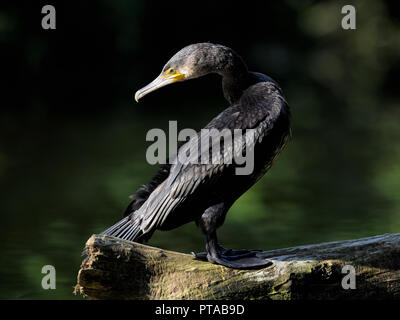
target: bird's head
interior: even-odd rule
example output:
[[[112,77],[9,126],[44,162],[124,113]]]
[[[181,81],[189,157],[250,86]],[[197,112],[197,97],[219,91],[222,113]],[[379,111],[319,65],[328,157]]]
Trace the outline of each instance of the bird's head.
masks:
[[[182,49],[173,56],[164,66],[160,75],[150,83],[135,93],[135,100],[137,101],[149,93],[167,85],[177,82],[183,81],[199,77],[209,73],[223,71],[222,67],[229,65],[225,62],[233,59],[226,59],[234,55],[232,50],[224,46],[210,43],[199,43],[190,45]]]

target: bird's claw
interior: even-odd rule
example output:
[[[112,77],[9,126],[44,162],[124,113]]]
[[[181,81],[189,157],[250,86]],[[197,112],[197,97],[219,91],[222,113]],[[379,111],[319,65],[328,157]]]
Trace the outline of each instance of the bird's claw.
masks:
[[[223,249],[216,255],[211,255],[206,252],[194,253],[193,251],[192,254],[197,260],[207,261],[213,263],[222,265],[230,268],[239,269],[245,269],[264,268],[272,265],[272,261],[265,260],[257,257],[256,254],[263,250],[241,250]]]

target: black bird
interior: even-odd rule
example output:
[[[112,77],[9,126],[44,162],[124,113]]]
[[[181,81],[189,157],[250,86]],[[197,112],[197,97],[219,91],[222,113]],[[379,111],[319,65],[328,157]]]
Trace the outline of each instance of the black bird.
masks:
[[[205,129],[227,130],[232,133],[237,129],[253,129],[254,139],[246,140],[246,132],[233,136],[231,144],[219,140],[220,154],[224,160],[216,163],[206,163],[180,162],[178,154],[186,152],[191,147],[197,148],[202,136],[200,132],[179,148],[177,155],[169,159],[168,164],[162,165],[151,181],[142,187],[131,197],[133,201],[129,205],[122,220],[102,233],[123,239],[141,242],[149,239],[155,230],[170,230],[194,220],[206,237],[206,252],[194,254],[196,258],[233,268],[241,269],[265,267],[272,263],[256,256],[257,250],[237,250],[225,249],[218,244],[216,231],[223,223],[227,212],[234,202],[256,182],[263,176],[282,149],[290,135],[290,114],[289,107],[278,84],[269,77],[261,73],[249,72],[241,57],[231,49],[225,46],[211,43],[200,43],[187,46],[174,55],[163,68],[161,74],[148,85],[136,92],[135,99],[137,101],[147,94],[169,84],[199,77],[211,73],[216,73],[221,76],[224,96],[230,105],[207,125]],[[238,174],[237,169],[241,167],[235,156],[242,155],[246,152],[254,152],[254,168],[249,174]],[[205,152],[211,151],[212,145]]]

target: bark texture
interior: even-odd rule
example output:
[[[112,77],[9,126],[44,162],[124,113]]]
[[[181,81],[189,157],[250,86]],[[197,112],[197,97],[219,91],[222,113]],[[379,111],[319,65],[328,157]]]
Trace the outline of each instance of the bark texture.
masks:
[[[260,270],[236,270],[196,260],[190,255],[170,251],[106,236],[93,235],[86,243],[88,257],[83,261],[77,277],[77,284],[74,292],[90,299],[400,299],[400,234],[385,234],[366,238],[302,246],[261,252],[259,256],[272,261],[274,265]],[[348,272],[342,273],[344,265],[352,265],[355,270],[355,289],[344,289],[341,282],[350,283]]]

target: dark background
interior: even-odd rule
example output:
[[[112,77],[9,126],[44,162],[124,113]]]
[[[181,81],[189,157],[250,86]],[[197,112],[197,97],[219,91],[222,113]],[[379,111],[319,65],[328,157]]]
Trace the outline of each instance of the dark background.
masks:
[[[258,247],[266,249],[360,237],[400,231],[400,151],[399,110],[400,41],[399,14],[394,1],[282,1],[236,2],[108,1],[18,1],[0,4],[0,70],[3,80],[0,91],[0,183],[2,263],[0,267],[0,299],[70,299],[81,259],[80,251],[88,237],[117,221],[128,202],[127,196],[148,180],[157,168],[146,163],[145,152],[150,143],[145,141],[146,132],[153,128],[168,129],[168,120],[177,120],[179,129],[188,128],[199,129],[228,105],[222,95],[219,76],[212,75],[159,90],[135,104],[133,93],[156,77],[165,63],[176,51],[191,43],[210,41],[231,47],[243,57],[251,70],[265,73],[279,82],[292,109],[293,119],[293,138],[268,174],[233,206],[220,233],[223,245],[230,247]],[[185,252],[203,250],[204,243],[200,232],[191,224],[168,233],[157,232],[149,244]],[[341,7],[347,4],[355,5],[357,12],[357,30],[341,29]],[[57,290],[41,289],[41,267],[47,264],[54,265],[57,271]],[[41,9],[47,3],[56,7],[56,30],[43,30]]]

